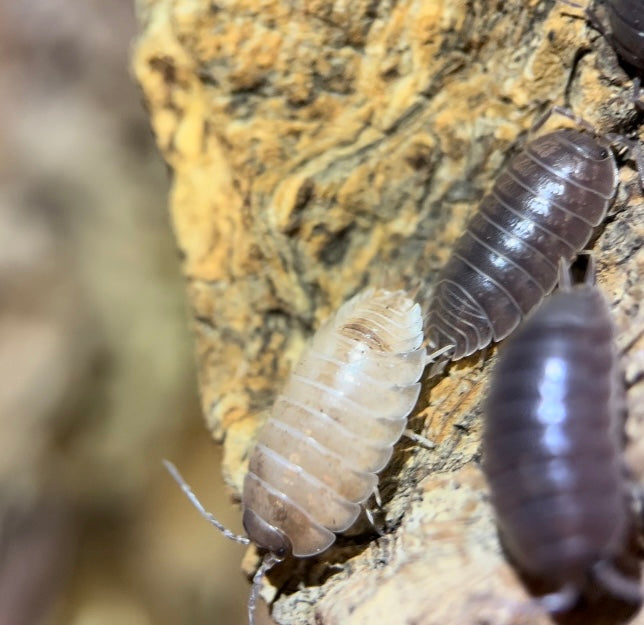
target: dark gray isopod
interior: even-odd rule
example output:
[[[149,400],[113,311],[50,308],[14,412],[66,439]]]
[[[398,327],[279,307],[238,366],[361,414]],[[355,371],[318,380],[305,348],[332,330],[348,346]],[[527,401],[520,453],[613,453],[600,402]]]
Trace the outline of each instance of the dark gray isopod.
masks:
[[[490,486],[500,532],[504,545],[519,567],[527,573],[555,583],[559,591],[542,599],[543,605],[554,611],[570,608],[580,596],[589,574],[623,600],[638,601],[640,587],[613,568],[611,559],[622,551],[627,537],[628,517],[627,488],[621,456],[619,431],[624,407],[624,395],[609,309],[600,291],[589,283],[567,287],[548,298],[501,349],[486,402],[483,441],[483,467]]]
[[[432,346],[438,348],[453,344],[452,360],[459,359],[506,337],[556,284],[559,258],[570,262],[590,239],[594,227],[601,223],[615,195],[618,183],[617,168],[612,151],[589,133],[571,129],[563,129],[542,136],[529,143],[524,150],[514,157],[498,177],[490,193],[485,196],[438,277],[427,319],[428,336]]]
[[[608,38],[618,55],[640,72],[644,72],[644,2],[640,0],[607,0],[607,10],[611,31]]]
[[[618,56],[630,66],[638,74],[634,81],[633,88],[634,92],[633,101],[638,108],[644,109],[644,100],[639,99],[641,80],[644,70],[644,2],[640,0],[607,0],[604,4],[605,12],[601,17],[596,10],[598,2],[592,2],[585,12],[587,19],[606,39],[614,49]],[[573,7],[582,9],[584,7],[573,0],[558,0]]]
[[[638,74],[633,83],[633,102],[640,109],[644,110],[644,101],[640,97],[641,78],[644,73],[644,2],[640,0],[608,0],[607,5],[608,18],[610,25],[610,32],[606,36],[618,55],[635,69]],[[597,18],[592,17],[594,22],[598,22]],[[599,31],[604,32],[600,24]]]
[[[608,26],[596,12],[597,1],[593,2],[585,9],[586,17],[591,23],[609,42],[621,58],[641,73],[644,68],[644,3],[640,0],[607,0],[604,4],[608,20]],[[583,9],[582,5],[572,0],[559,0],[559,1],[579,9]]]

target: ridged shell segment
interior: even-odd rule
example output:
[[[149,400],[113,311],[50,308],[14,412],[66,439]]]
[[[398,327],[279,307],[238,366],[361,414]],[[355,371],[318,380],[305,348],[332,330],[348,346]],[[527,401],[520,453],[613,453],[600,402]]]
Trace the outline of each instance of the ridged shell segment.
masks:
[[[640,0],[609,0],[606,4],[611,29],[610,40],[619,55],[629,63],[644,72],[644,3]]]
[[[529,143],[523,151],[513,158],[497,179],[490,193],[485,196],[440,274],[432,298],[427,322],[430,344],[437,348],[454,345],[452,360],[462,358],[508,336],[520,322],[556,285],[559,259],[571,261],[590,239],[594,228],[603,220],[617,189],[617,168],[613,154],[589,134],[567,129],[544,135]]]
[[[584,286],[552,295],[522,326],[502,349],[493,376],[486,404],[483,443],[483,466],[488,479],[504,545],[523,570],[565,585],[581,586],[593,563],[616,554],[624,543],[627,521],[626,494],[618,431],[624,399],[608,307],[596,287]]]
[[[407,418],[416,403],[420,389],[419,380],[426,363],[420,307],[405,292],[369,289],[348,300],[318,332],[294,369],[281,395],[277,398],[269,419],[260,432],[244,485],[243,504],[289,538],[294,556],[305,557],[324,551],[335,541],[335,533],[348,529],[356,520],[361,506],[373,493],[378,480],[376,473],[388,463],[395,445],[406,426]]]

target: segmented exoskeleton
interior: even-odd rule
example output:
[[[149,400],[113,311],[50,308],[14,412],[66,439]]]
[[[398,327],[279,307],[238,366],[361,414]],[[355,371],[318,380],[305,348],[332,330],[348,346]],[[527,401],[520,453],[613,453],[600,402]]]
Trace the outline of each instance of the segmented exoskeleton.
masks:
[[[402,291],[393,292],[369,290],[346,303],[318,333],[294,370],[288,383],[274,405],[270,418],[261,431],[244,484],[244,526],[252,541],[269,549],[278,541],[285,551],[299,557],[309,556],[327,549],[335,540],[335,532],[345,531],[356,521],[362,503],[373,493],[377,482],[376,474],[388,463],[394,445],[406,427],[407,417],[416,403],[420,389],[419,379],[426,364],[420,307]],[[261,544],[267,532],[271,537],[267,544]]]
[[[423,322],[420,306],[404,291],[368,289],[350,300],[315,334],[274,405],[268,420],[261,430],[251,456],[242,494],[243,524],[248,537],[234,535],[206,512],[174,466],[166,462],[166,466],[201,513],[228,537],[243,544],[254,543],[268,552],[255,577],[249,605],[249,621],[253,623],[254,608],[262,577],[270,567],[287,556],[306,557],[320,553],[332,545],[337,533],[348,529],[355,521],[363,504],[376,490],[379,472],[389,461],[395,444],[404,432],[408,417],[418,399],[421,375],[427,363],[439,353],[428,356],[423,344]]]
[[[644,72],[644,3],[640,0],[607,0],[606,4],[611,30],[609,39],[618,54],[630,64],[641,72]]]
[[[547,298],[500,350],[484,409],[483,465],[491,490],[502,542],[521,570],[553,583],[558,591],[543,598],[541,604],[554,612],[572,607],[586,586],[589,574],[626,601],[640,600],[639,583],[627,579],[614,568],[612,559],[621,552],[627,539],[628,513],[627,486],[621,452],[620,435],[625,404],[613,326],[606,300],[591,281],[572,287],[563,261],[559,291]]]
[[[430,306],[427,324],[430,344],[438,348],[453,344],[452,360],[459,359],[509,335],[519,323],[555,286],[559,259],[571,261],[590,239],[594,227],[601,223],[615,195],[618,183],[616,162],[611,150],[589,133],[571,129],[563,129],[542,136],[532,141],[512,159],[498,177],[490,193],[485,196],[438,277]]]
[[[591,12],[592,20],[607,38],[619,56],[638,73],[633,82],[633,102],[640,110],[644,110],[644,101],[641,97],[641,81],[644,76],[644,2],[640,0],[607,0],[606,4],[610,29],[609,33],[604,29],[596,16]]]
[[[633,102],[640,109],[644,109],[644,100],[640,99],[641,80],[644,75],[644,2],[640,0],[606,0],[603,4],[605,13],[599,14],[597,8],[599,3],[592,1],[585,10],[586,18],[606,39],[612,46],[617,54],[631,69],[636,74],[633,83]],[[564,3],[580,9],[585,8],[580,4],[572,0],[558,0]]]

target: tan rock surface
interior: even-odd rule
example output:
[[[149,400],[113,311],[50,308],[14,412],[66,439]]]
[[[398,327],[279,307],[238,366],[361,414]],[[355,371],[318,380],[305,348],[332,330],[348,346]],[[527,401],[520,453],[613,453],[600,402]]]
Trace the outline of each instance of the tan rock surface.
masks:
[[[224,445],[224,475],[239,492],[254,435],[308,337],[339,304],[365,284],[431,282],[481,196],[508,157],[519,149],[535,119],[552,104],[567,104],[602,131],[638,131],[637,119],[629,100],[630,82],[605,42],[571,8],[549,2],[384,1],[201,0],[139,0],[141,34],[134,53],[134,69],[142,87],[159,146],[173,173],[171,211],[196,328],[202,402],[208,428]],[[476,357],[455,365],[425,389],[411,425],[438,443],[432,452],[403,443],[381,478],[387,535],[377,541],[366,535],[343,539],[318,559],[284,563],[270,575],[264,594],[273,604],[273,617],[279,624],[454,623],[549,622],[518,607],[528,596],[501,553],[483,481],[476,463],[480,434],[480,401],[494,357],[493,349],[481,365]],[[641,300],[643,205],[631,162],[621,168],[623,187],[593,247],[599,264],[599,281],[612,304],[621,335],[631,406],[629,432],[641,441],[644,357]],[[583,622],[619,623],[623,613],[605,601],[598,605],[609,614],[581,615]],[[644,445],[635,439],[628,450],[636,473],[644,478]],[[555,117],[546,129],[567,123]],[[249,572],[257,559],[245,559]]]

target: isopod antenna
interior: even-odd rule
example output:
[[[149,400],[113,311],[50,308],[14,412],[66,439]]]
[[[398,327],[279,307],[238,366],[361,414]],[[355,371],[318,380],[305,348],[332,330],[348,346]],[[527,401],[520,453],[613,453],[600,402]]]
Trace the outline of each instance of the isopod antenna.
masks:
[[[247,545],[251,542],[248,537],[236,534],[228,529],[209,512],[205,508],[190,487],[174,464],[167,460],[163,460],[163,464],[189,500],[202,516],[217,529],[227,538],[240,544]],[[264,556],[261,564],[253,577],[251,592],[249,597],[248,606],[248,617],[250,625],[255,625],[255,613],[257,601],[263,580],[267,572],[276,564],[281,560],[273,554],[269,553]]]
[[[211,513],[206,510],[174,464],[167,460],[163,460],[163,464],[170,474],[180,487],[188,499],[204,518],[222,533],[227,538],[241,544],[246,545],[250,544],[250,540],[245,536],[236,534],[228,529]]]

